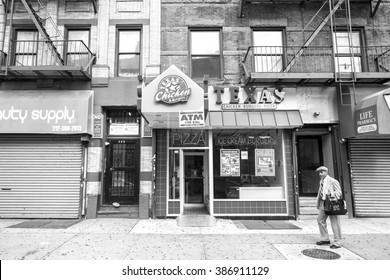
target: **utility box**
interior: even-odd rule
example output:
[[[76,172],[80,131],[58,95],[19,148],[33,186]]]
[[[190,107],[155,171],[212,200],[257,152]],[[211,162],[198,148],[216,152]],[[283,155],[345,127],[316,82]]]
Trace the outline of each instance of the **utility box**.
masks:
[[[149,217],[149,199],[150,195],[148,194],[140,194],[139,199],[139,219],[148,219]]]

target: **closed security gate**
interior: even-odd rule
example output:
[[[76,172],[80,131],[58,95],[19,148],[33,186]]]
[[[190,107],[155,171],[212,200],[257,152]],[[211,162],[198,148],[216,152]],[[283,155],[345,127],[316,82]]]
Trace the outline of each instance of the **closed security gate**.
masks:
[[[21,139],[0,138],[0,218],[78,218],[80,213],[80,192],[82,168],[82,145],[80,140],[66,139]]]
[[[355,208],[355,214],[359,217],[386,217],[390,216],[390,140],[366,140],[351,140],[350,145],[351,166],[353,187],[353,193]]]

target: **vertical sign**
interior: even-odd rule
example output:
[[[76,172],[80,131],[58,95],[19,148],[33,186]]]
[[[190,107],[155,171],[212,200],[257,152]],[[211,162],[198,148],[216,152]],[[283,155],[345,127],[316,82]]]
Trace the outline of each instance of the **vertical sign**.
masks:
[[[144,118],[141,118],[142,129],[142,133],[141,137],[152,137],[152,128],[149,124],[149,123],[146,122]]]
[[[255,175],[258,176],[275,176],[275,153],[274,149],[255,149]]]
[[[375,106],[371,106],[366,108],[358,110],[355,112],[355,116],[356,130],[358,134],[372,133],[377,134],[378,132],[378,120],[377,107]]]
[[[103,138],[103,114],[99,113],[100,114],[93,114],[93,138]]]
[[[220,172],[221,176],[226,176],[239,177],[240,175],[240,150],[238,149],[221,149],[220,152]]]

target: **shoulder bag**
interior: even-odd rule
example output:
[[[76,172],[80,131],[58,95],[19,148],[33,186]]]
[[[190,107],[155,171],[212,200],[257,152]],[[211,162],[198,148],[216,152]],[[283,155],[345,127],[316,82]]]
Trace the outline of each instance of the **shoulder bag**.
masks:
[[[347,206],[345,200],[341,198],[337,200],[331,200],[329,195],[327,195],[326,198],[324,207],[325,209],[325,214],[328,215],[343,215],[347,213]]]

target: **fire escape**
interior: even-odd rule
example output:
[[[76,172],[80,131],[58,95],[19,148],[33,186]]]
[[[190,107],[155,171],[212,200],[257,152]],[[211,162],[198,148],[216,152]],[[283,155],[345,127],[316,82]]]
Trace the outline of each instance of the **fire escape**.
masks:
[[[30,40],[20,40],[17,38],[13,38],[15,32],[10,32],[7,56],[2,50],[2,72],[1,79],[5,80],[24,79],[58,79],[87,80],[91,80],[91,68],[96,57],[82,41],[72,40],[65,40],[43,3],[39,0],[32,1],[24,0],[19,0],[25,9],[39,34],[40,39]],[[10,30],[12,30],[15,11],[15,0],[3,1],[10,16]],[[97,12],[97,5],[96,0],[91,0],[95,13]]]
[[[308,84],[349,86],[354,88],[355,83],[375,83],[382,84],[390,81],[390,46],[373,46],[355,45],[351,21],[350,2],[370,3],[371,11],[371,17],[375,17],[382,0],[371,1],[367,0],[325,0],[319,9],[294,39],[285,46],[250,46],[247,51],[242,61],[244,73],[242,82],[247,85],[266,84],[291,84],[295,85]],[[312,44],[326,25],[332,32],[332,46]],[[239,13],[239,17],[245,17],[249,4],[265,4],[272,5],[269,1],[261,0],[241,0]],[[337,31],[345,37],[341,39],[336,37]],[[306,5],[303,1],[292,1],[287,3],[299,3]],[[261,63],[266,63],[272,64],[261,68]],[[277,2],[286,3],[286,0],[273,0]],[[337,22],[342,22],[342,26]]]

